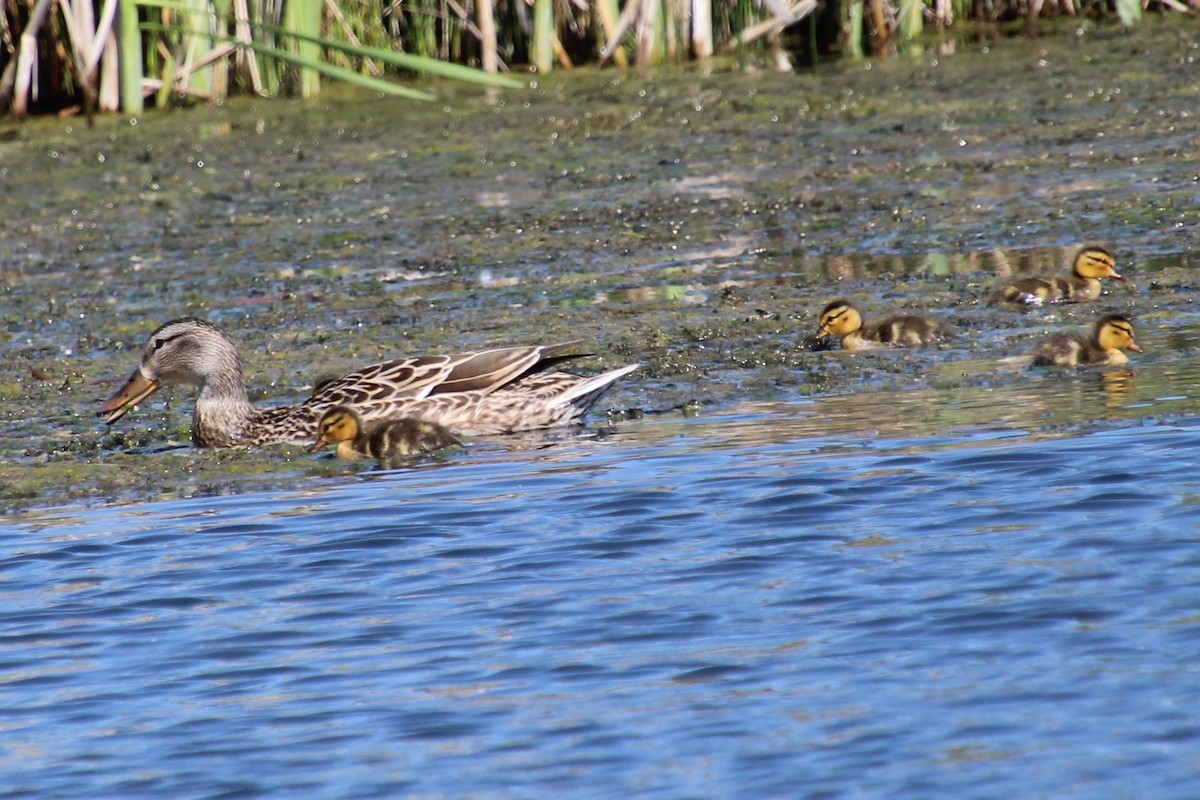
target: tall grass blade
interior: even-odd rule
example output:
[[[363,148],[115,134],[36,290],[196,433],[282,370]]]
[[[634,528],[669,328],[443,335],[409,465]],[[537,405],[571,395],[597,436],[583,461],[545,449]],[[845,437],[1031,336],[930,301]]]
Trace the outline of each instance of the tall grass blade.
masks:
[[[899,34],[904,39],[913,39],[919,36],[923,30],[923,18],[924,6],[922,0],[900,0],[899,12],[897,22]]]
[[[431,94],[399,85],[391,82],[361,74],[351,70],[320,61],[309,61],[300,56],[278,49],[254,43],[248,45],[256,52],[304,69],[308,69],[331,78],[354,85],[392,95],[421,100],[437,99]]]
[[[185,70],[188,76],[187,83],[189,90],[199,95],[213,97],[217,96],[217,87],[210,71],[192,69],[193,63],[200,53],[209,51],[214,43],[210,33],[212,26],[211,8],[206,0],[187,0],[185,15],[187,33],[184,37],[180,67]]]
[[[851,0],[849,7],[849,20],[848,47],[851,58],[855,60],[863,60],[865,55],[863,47],[864,25],[864,0]]]
[[[539,72],[549,72],[552,68],[554,57],[554,33],[553,0],[534,0],[534,29],[533,33],[534,49],[534,65]]]
[[[161,65],[162,70],[161,85],[156,94],[155,105],[159,108],[165,108],[170,98],[170,94],[174,85],[174,79],[176,64],[174,57],[169,52]]]
[[[285,7],[284,26],[288,32],[303,37],[311,37],[319,35],[321,22],[322,0],[289,0]],[[298,46],[298,59],[296,63],[300,64],[299,79],[300,93],[302,97],[313,97],[320,93],[320,81],[318,71],[309,65],[320,61],[320,47],[306,38],[300,38]]]
[[[144,101],[142,92],[143,60],[141,33],[138,27],[137,4],[132,0],[120,0],[119,4],[117,24],[117,47],[120,82],[121,108],[128,114],[134,115],[142,113],[144,109]]]
[[[1116,0],[1116,9],[1120,20],[1123,25],[1130,27],[1137,25],[1141,21],[1142,11],[1141,0]]]
[[[212,67],[209,71],[213,94],[219,98],[228,95],[230,74],[228,58],[221,58],[212,62]],[[208,0],[213,33],[225,33],[228,29],[228,22],[231,18],[230,0]]]
[[[332,40],[320,37],[297,34],[291,34],[292,38],[305,40],[321,47],[332,49],[365,58],[371,58],[416,72],[450,79],[466,81],[504,88],[525,88],[526,84],[520,80],[506,76],[489,74],[464,65],[445,62],[432,58],[387,50],[363,45],[354,45],[341,41]],[[265,30],[271,30],[281,35],[288,33],[274,26],[264,25],[259,27]]]

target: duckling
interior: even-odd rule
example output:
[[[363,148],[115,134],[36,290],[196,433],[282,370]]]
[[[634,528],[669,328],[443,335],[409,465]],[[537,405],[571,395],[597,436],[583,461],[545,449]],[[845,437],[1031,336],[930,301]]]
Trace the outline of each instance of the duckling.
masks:
[[[952,338],[956,335],[955,329],[948,324],[932,318],[918,315],[893,315],[869,324],[865,323],[858,309],[848,300],[838,299],[829,303],[821,312],[819,329],[814,338],[819,340],[831,334],[841,337],[842,348],[850,350],[878,348],[885,345],[906,346],[921,345]]]
[[[335,406],[324,413],[318,423],[318,439],[309,447],[309,452],[316,452],[328,444],[335,444],[337,457],[346,459],[369,457],[385,462],[389,462],[461,444],[460,440],[442,425],[411,417],[395,418],[377,421],[366,427],[360,414],[348,406]]]
[[[1144,350],[1135,342],[1133,329],[1129,320],[1121,315],[1111,314],[1099,319],[1089,334],[1081,332],[1058,334],[1040,343],[1031,353],[1033,366],[1058,365],[1062,366],[1103,365],[1119,366],[1127,364],[1129,359],[1122,350],[1129,350],[1140,353]]]
[[[1028,277],[995,287],[989,295],[988,304],[1008,302],[1039,306],[1048,303],[1089,301],[1097,299],[1101,293],[1101,278],[1112,278],[1119,281],[1126,281],[1116,270],[1114,257],[1109,251],[1101,247],[1090,245],[1080,250],[1074,257],[1071,274],[1051,277]]]

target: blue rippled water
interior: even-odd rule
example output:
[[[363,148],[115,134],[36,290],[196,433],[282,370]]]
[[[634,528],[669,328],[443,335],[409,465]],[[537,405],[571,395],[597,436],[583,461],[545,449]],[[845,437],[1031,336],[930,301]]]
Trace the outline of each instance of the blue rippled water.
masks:
[[[291,494],[222,497],[30,516],[6,530],[0,632],[0,700],[5,708],[0,797],[325,798],[438,797],[729,797],[1180,798],[1200,796],[1200,682],[1195,654],[1200,646],[1199,482],[1189,466],[1200,428],[1147,421],[1050,437],[984,429],[951,435],[787,436],[787,425],[812,413],[803,403],[703,420],[630,423],[609,437],[569,439],[549,448],[513,453],[478,448],[444,465],[318,480]]]

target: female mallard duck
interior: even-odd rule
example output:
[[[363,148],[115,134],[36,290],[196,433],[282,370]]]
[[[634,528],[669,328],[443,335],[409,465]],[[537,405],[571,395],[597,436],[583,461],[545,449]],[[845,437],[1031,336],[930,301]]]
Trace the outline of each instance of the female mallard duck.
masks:
[[[1102,317],[1088,334],[1080,332],[1057,334],[1039,344],[1031,353],[1033,366],[1058,365],[1062,366],[1101,365],[1121,366],[1128,363],[1128,358],[1123,351],[1127,349],[1136,352],[1143,352],[1141,347],[1136,344],[1131,323],[1125,316],[1113,314]]]
[[[579,343],[495,349],[451,355],[416,357],[375,364],[315,387],[312,395],[300,403],[260,410],[249,402],[238,348],[215,324],[190,316],[165,323],[150,335],[141,363],[122,388],[112,395],[98,411],[110,425],[165,384],[185,383],[200,387],[193,416],[192,437],[194,446],[231,447],[284,442],[311,443],[316,436],[318,419],[332,406],[351,405],[366,420],[407,415],[433,421],[464,435],[485,435],[577,423],[616,380],[637,368],[636,363],[588,378],[553,370],[558,363],[584,355],[563,353]]]
[[[953,327],[936,319],[918,315],[893,315],[869,324],[865,323],[858,309],[850,302],[844,299],[838,299],[829,303],[821,312],[818,332],[814,338],[821,339],[832,334],[841,337],[842,348],[850,350],[878,348],[885,345],[910,346],[926,344],[955,337],[956,333]]]
[[[1047,303],[1089,301],[1097,299],[1101,293],[1101,278],[1112,278],[1119,281],[1125,280],[1115,269],[1115,260],[1110,252],[1098,246],[1086,246],[1074,256],[1071,274],[1053,277],[1026,277],[994,288],[989,296],[989,304],[1008,302],[1030,305],[1040,305]]]
[[[348,406],[335,406],[324,413],[318,423],[316,440],[308,450],[314,453],[329,444],[335,445],[337,457],[347,459],[366,457],[388,462],[461,444],[460,440],[442,425],[410,417],[378,420],[368,426],[354,409]]]

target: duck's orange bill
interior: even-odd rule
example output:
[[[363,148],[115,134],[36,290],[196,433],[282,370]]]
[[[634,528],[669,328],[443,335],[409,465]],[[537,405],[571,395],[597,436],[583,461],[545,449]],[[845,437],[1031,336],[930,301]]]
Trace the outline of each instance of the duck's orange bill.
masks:
[[[161,385],[159,381],[147,378],[138,367],[124,385],[105,402],[97,413],[101,415],[109,415],[106,420],[106,424],[112,424],[121,418],[136,405],[143,401],[159,389]]]
[[[307,452],[314,453],[326,447],[327,443],[322,439],[318,436],[317,440],[313,443],[307,448]]]
[[[1127,280],[1122,276],[1114,270],[1110,270],[1109,277],[1119,281],[1123,281]]]
[[[1127,346],[1128,349],[1138,353],[1142,353],[1145,351],[1141,347],[1134,342],[1131,341]]]

